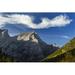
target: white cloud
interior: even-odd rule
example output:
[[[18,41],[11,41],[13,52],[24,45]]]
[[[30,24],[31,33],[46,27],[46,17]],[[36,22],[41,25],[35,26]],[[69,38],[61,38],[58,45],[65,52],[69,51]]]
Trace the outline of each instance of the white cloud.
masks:
[[[70,37],[66,35],[62,35],[61,37],[67,39],[71,38]]]
[[[7,16],[0,15],[0,25],[5,25],[6,23],[15,24],[22,24],[28,27],[28,28],[37,29],[41,29],[53,27],[62,27],[67,25],[71,23],[72,22],[72,18],[71,20],[68,16],[64,15],[61,15],[57,16],[52,19],[46,18],[42,18],[40,23],[38,24],[34,23],[33,20],[36,19],[32,16],[20,14],[14,14],[10,15],[5,15]]]

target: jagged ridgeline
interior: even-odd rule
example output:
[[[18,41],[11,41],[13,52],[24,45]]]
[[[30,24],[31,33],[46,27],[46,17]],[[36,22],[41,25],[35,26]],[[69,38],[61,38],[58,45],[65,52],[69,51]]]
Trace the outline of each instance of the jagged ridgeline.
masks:
[[[65,45],[64,46],[53,53],[49,55],[45,58],[41,61],[49,61],[50,63],[50,61],[54,62],[52,61],[57,62],[75,62],[75,38],[74,38],[71,40]]]
[[[50,54],[54,52],[54,51],[58,49],[58,47],[54,47],[56,46],[46,44],[45,42],[41,40],[38,34],[34,32],[29,32],[21,33],[21,34],[17,36],[11,37],[8,35],[8,30],[4,29],[2,29],[4,30],[0,29],[0,61],[17,61],[15,62],[19,61],[23,62],[24,61],[40,61],[46,57]]]

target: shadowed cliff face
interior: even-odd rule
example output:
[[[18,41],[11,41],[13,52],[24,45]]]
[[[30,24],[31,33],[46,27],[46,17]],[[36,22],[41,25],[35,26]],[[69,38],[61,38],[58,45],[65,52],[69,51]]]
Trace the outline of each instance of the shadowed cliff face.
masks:
[[[59,48],[52,46],[54,45],[49,45],[45,43],[45,42],[41,40],[37,33],[33,32],[29,32],[23,33],[19,35],[14,37],[10,37],[8,34],[8,31],[6,30],[1,30],[0,33],[0,48],[2,48],[1,52],[5,54],[14,58],[16,62],[17,61],[39,61],[45,57],[49,54],[53,52]]]

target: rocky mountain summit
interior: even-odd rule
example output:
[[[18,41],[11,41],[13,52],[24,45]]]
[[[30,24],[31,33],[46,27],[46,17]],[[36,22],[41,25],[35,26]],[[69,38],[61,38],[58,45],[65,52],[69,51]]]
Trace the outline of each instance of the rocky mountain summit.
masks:
[[[50,54],[59,48],[58,47],[54,47],[56,46],[46,44],[45,42],[41,40],[38,34],[34,32],[26,32],[22,33],[19,35],[12,37],[11,38],[8,34],[8,30],[3,29],[2,31],[0,28],[0,53],[2,53],[9,56],[14,58],[14,61],[39,61],[45,57],[49,54]]]

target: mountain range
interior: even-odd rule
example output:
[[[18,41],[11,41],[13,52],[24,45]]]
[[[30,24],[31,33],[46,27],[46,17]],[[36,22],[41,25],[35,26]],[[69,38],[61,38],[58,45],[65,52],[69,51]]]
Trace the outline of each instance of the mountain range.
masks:
[[[60,48],[51,44],[50,45],[44,42],[36,32],[24,32],[16,36],[12,37],[9,36],[8,31],[9,30],[4,29],[0,29],[0,61],[3,62],[75,62],[75,38],[74,38],[71,40],[66,44],[62,47]]]
[[[13,37],[10,37],[8,33],[8,30],[4,29],[0,29],[0,61],[9,61],[22,62],[29,61],[27,62],[32,61],[30,62],[35,61],[33,62],[38,61],[40,61],[46,57],[50,54],[57,50],[59,47],[58,47],[51,45],[46,44],[42,39],[41,41],[41,39],[37,33],[35,32],[25,32]]]

